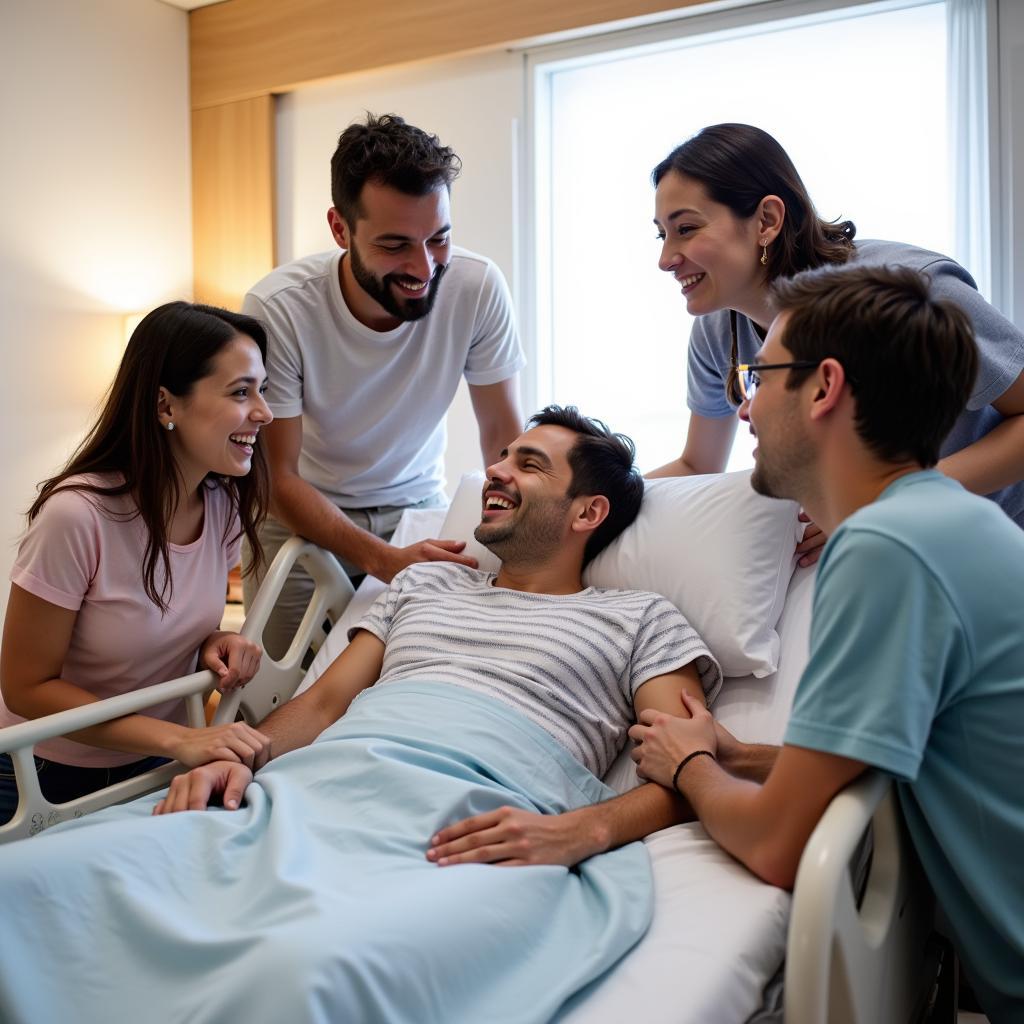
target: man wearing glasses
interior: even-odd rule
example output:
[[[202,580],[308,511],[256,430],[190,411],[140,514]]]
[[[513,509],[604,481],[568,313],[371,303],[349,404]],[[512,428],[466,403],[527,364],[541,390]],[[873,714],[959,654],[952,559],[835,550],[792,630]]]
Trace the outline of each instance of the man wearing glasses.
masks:
[[[893,776],[909,831],[980,1001],[991,1022],[1024,1021],[1024,891],[1019,870],[1024,843],[1024,750],[1017,726],[1024,721],[1024,637],[1020,613],[1024,582],[1024,535],[1001,509],[935,470],[941,443],[967,401],[978,365],[969,320],[953,305],[932,297],[927,279],[911,270],[852,266],[812,271],[773,285],[779,311],[755,364],[738,367],[745,397],[738,413],[758,439],[752,484],[760,493],[797,500],[830,537],[818,567],[808,663],[799,684],[783,747],[747,747],[716,726],[704,708],[684,695],[689,721],[645,713],[631,731],[639,775],[680,791],[719,844],[768,882],[791,889],[807,839],[834,795],[870,767]],[[717,763],[738,755],[762,765],[763,783],[739,780]]]

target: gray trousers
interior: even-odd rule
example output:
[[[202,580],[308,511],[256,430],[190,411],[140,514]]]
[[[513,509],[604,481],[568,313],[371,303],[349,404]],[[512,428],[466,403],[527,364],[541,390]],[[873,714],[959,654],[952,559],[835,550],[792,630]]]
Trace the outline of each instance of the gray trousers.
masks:
[[[264,630],[263,646],[273,659],[280,659],[286,652],[297,630],[314,589],[314,581],[300,565],[294,565]],[[448,502],[442,493],[409,506],[381,506],[359,509],[340,509],[353,524],[387,541],[391,538],[406,508],[434,508],[443,506]],[[258,573],[243,575],[244,608],[248,611],[265,574],[280,549],[292,535],[291,530],[269,515],[258,532],[266,557]],[[365,574],[360,568],[340,560],[341,567],[357,587]],[[242,558],[243,573],[252,563],[252,551],[247,541],[243,541]]]

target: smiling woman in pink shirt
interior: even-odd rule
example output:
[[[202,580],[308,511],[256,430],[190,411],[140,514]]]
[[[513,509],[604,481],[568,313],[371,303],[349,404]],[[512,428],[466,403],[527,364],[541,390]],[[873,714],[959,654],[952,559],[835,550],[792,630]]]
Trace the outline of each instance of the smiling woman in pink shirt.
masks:
[[[41,485],[14,567],[0,655],[0,727],[47,715],[205,668],[217,673],[222,691],[246,684],[258,668],[262,649],[240,636],[219,630],[229,569],[237,563],[243,533],[258,552],[256,529],[266,510],[269,477],[257,434],[273,417],[264,400],[266,333],[255,319],[210,307],[175,301],[150,312],[134,331],[100,417],[64,470]],[[268,754],[268,739],[244,723],[189,729],[180,699],[36,746],[36,765],[42,791],[52,802],[64,802],[174,758],[190,767],[225,758],[258,767]],[[18,802],[11,761],[4,752],[0,756],[0,822],[10,819]]]

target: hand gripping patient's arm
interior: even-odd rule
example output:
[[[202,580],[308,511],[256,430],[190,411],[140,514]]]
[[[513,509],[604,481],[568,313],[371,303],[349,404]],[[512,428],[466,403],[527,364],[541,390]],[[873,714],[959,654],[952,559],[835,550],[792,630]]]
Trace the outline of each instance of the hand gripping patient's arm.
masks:
[[[260,730],[270,737],[270,753],[257,767],[274,757],[309,744],[326,728],[342,716],[356,696],[378,680],[383,663],[384,643],[371,633],[360,629],[349,645],[307,691],[278,708],[260,724]],[[246,766],[220,761],[197,768],[172,780],[168,795],[155,806],[153,814],[205,809],[215,796],[222,797],[225,808],[236,809],[253,774]]]
[[[445,827],[432,837],[427,858],[442,867],[463,863],[493,863],[509,866],[536,864],[574,865],[590,856],[628,843],[673,824],[693,819],[693,812],[679,796],[656,784],[646,783],[623,795],[593,805],[557,815],[543,815],[507,806]],[[688,714],[679,695],[684,691],[703,700],[703,692],[696,668],[692,663],[676,671],[649,679],[636,692],[633,705],[637,715],[647,709],[677,716]]]

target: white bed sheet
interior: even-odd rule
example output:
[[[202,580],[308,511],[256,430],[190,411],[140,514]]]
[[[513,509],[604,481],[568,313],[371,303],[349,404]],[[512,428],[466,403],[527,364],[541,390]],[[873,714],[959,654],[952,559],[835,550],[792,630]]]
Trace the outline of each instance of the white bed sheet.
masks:
[[[572,1024],[620,1024],[624,1020],[642,1020],[647,1024],[742,1024],[762,1006],[764,989],[778,971],[784,956],[791,895],[760,881],[713,842],[697,822],[660,831],[645,839],[655,879],[655,911],[651,927],[641,942],[613,970],[563,1017]],[[746,742],[781,743],[799,675],[806,661],[814,572],[808,568],[793,575],[779,628],[781,647],[779,671],[765,679],[737,678],[727,679],[713,711],[723,724]],[[361,618],[385,585],[367,577],[315,659],[298,691],[308,688],[347,644],[347,630]],[[409,510],[396,531],[394,542],[401,546],[438,534],[445,510]],[[622,789],[628,764],[621,758],[610,772],[606,782]]]

